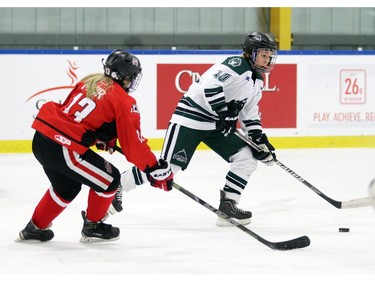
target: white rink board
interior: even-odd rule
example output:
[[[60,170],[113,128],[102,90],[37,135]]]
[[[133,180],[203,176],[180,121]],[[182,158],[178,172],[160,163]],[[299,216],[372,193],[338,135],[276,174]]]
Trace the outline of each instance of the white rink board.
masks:
[[[278,58],[277,64],[297,64],[297,102],[296,128],[285,128],[267,129],[267,135],[272,136],[328,136],[375,135],[375,55],[295,55],[281,54]],[[102,65],[101,60],[106,57],[108,53],[92,53],[86,54],[72,51],[68,53],[54,54],[8,54],[0,53],[0,57],[2,84],[0,111],[0,140],[28,140],[32,138],[33,131],[30,126],[38,109],[46,100],[62,101],[75,83],[86,75],[95,72],[102,72]],[[165,130],[157,129],[156,124],[157,109],[156,105],[157,93],[157,64],[211,64],[228,56],[228,54],[174,54],[173,52],[162,54],[135,53],[141,61],[143,69],[143,78],[138,89],[133,95],[137,100],[142,116],[142,126],[143,134],[149,138],[163,138]],[[177,77],[165,77],[165,79],[174,79]]]

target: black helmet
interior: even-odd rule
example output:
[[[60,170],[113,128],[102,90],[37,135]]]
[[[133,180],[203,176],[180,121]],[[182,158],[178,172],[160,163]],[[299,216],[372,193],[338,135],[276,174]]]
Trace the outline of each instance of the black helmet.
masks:
[[[124,79],[126,78],[131,81],[131,85],[125,89],[129,92],[135,91],[139,83],[142,76],[142,68],[139,59],[135,56],[125,51],[119,49],[114,51],[108,56],[106,60],[103,64],[104,68],[104,74],[109,77],[110,77],[116,81],[122,86],[124,87]]]
[[[252,32],[246,36],[245,40],[242,46],[244,53],[249,55],[249,61],[255,70],[262,72],[270,72],[273,68],[276,62],[277,54],[277,47],[274,39],[269,35],[265,33],[259,32]],[[260,67],[255,65],[255,61],[259,49],[270,51],[272,52],[271,58],[269,64],[265,67]]]

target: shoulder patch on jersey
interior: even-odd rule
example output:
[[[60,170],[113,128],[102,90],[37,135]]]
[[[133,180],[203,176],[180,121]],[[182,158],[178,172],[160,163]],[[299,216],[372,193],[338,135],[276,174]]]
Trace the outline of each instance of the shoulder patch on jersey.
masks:
[[[138,108],[136,104],[133,104],[130,111],[132,113],[140,113]]]
[[[237,57],[235,57],[233,58],[228,61],[228,64],[234,67],[240,66],[242,63],[242,62],[241,58]]]
[[[244,58],[240,56],[233,56],[225,59],[222,63],[224,65],[225,65],[231,69],[238,74],[241,75],[246,72],[249,71],[251,71],[250,64],[246,62],[245,58]]]

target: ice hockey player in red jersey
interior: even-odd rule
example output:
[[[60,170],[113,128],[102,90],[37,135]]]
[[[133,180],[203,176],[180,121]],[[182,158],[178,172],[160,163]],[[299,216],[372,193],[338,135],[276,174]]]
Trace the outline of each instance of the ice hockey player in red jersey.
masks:
[[[120,185],[121,175],[118,169],[90,148],[95,145],[99,148],[111,152],[118,141],[127,160],[148,175],[148,180],[152,186],[168,191],[172,189],[173,174],[167,161],[156,158],[141,133],[140,122],[140,116],[135,99],[128,94],[136,90],[142,76],[142,70],[140,62],[137,57],[128,52],[121,50],[114,50],[103,63],[104,73],[91,74],[79,81],[63,103],[59,104],[51,101],[44,104],[33,122],[32,127],[36,130],[32,143],[33,154],[43,167],[51,185],[37,205],[28,224],[19,234],[21,240],[29,240],[50,241],[55,235],[50,228],[54,219],[69,205],[79,193],[83,185],[89,186],[87,209],[81,213],[84,221],[81,233],[81,242],[118,240],[120,232],[119,228],[104,223],[108,209]]]

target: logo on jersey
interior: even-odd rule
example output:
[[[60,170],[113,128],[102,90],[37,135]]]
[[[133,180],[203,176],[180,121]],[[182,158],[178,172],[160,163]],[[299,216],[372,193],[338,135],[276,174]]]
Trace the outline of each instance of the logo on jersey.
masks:
[[[130,111],[132,113],[138,113],[139,114],[140,113],[138,108],[136,104],[133,104]]]
[[[61,135],[55,135],[54,138],[63,145],[67,145],[69,146],[71,145],[71,141],[63,136]]]
[[[242,63],[242,62],[241,58],[231,58],[233,59],[229,60],[228,64],[234,67],[240,66]]]
[[[104,160],[104,166],[106,170],[109,174],[112,174],[113,172],[111,163],[107,162],[109,161]]]
[[[186,151],[183,149],[173,155],[172,158],[172,159],[176,159],[175,160],[180,162],[187,163],[187,158]]]

